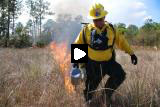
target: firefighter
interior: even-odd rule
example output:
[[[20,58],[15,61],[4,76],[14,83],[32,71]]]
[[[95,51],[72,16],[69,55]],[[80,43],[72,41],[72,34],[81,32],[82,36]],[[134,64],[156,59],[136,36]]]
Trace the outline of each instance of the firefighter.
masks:
[[[122,84],[125,79],[126,75],[122,67],[115,59],[115,50],[114,52],[115,46],[116,46],[130,55],[132,64],[136,65],[137,63],[137,58],[132,49],[125,38],[124,37],[124,33],[115,29],[114,28],[110,23],[105,22],[105,17],[108,13],[101,4],[97,3],[93,5],[92,5],[89,11],[89,15],[88,17],[93,20],[93,23],[91,23],[83,27],[79,34],[74,43],[77,44],[88,44],[88,63],[82,64],[73,63],[73,67],[76,67],[85,68],[86,72],[86,77],[84,95],[86,102],[91,102],[94,92],[103,78],[106,74],[109,75],[109,79],[107,81],[105,85],[105,89],[106,103],[109,104],[111,103],[111,97],[114,91],[115,90]]]

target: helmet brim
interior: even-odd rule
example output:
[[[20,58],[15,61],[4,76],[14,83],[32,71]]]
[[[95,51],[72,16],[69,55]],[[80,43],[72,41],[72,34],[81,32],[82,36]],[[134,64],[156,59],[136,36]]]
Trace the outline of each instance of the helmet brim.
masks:
[[[107,11],[103,11],[100,16],[90,16],[89,14],[87,18],[90,19],[94,19],[92,20],[96,19],[99,19],[104,17],[109,13]]]

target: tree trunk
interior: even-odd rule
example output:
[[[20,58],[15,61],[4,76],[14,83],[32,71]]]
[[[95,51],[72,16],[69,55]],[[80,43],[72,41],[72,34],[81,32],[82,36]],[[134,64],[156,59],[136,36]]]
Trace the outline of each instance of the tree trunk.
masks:
[[[16,5],[15,7],[16,3],[15,5],[16,0],[12,1],[15,3],[12,3],[12,19],[13,17],[12,22],[13,20],[12,27],[13,27],[12,30],[12,35],[14,35],[15,31],[15,17]]]
[[[42,2],[44,1],[40,0],[40,37],[41,35],[41,31],[42,19],[42,4],[43,6]]]
[[[38,19],[37,17],[35,23],[36,33],[36,37],[37,37],[39,32],[37,31],[39,31],[38,28]]]
[[[34,32],[33,34],[34,30],[34,21],[32,19],[32,24],[31,28],[32,38],[34,36]]]
[[[7,13],[8,11],[8,16],[7,29],[7,33],[5,43],[5,47],[8,47],[10,34],[10,6],[11,2],[12,1],[8,0],[8,9]]]
[[[36,21],[32,22],[34,23],[34,32],[33,30],[34,34],[34,46],[36,43]]]
[[[5,26],[5,14],[3,9],[2,11],[2,20],[1,18],[2,22],[1,21],[2,30],[1,28],[2,34],[3,38],[5,36],[6,37],[5,29],[6,31]]]
[[[13,11],[13,29],[12,33],[14,36],[15,32],[15,11]]]
[[[2,37],[6,37],[6,19],[5,21],[6,15],[5,8],[5,4],[4,0],[2,2],[2,14],[1,19],[2,17],[1,22],[2,20],[1,24],[2,28],[1,30],[2,34],[1,32],[2,36]],[[4,43],[3,45],[5,45]]]
[[[42,21],[41,23],[42,19],[41,14],[40,16],[40,37],[41,35],[41,27]]]
[[[9,12],[8,17],[7,30],[6,40],[5,45],[5,47],[8,47],[9,38],[10,36],[10,31],[9,33],[10,29],[10,14]]]

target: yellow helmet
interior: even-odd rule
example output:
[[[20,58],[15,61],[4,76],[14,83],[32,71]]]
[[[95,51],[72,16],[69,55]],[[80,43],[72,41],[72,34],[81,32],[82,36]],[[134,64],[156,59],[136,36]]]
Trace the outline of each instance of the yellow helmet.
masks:
[[[104,10],[103,4],[102,6],[100,3],[95,3],[97,4],[92,5],[90,9],[89,8],[89,13],[88,18],[91,19],[97,19],[102,18],[108,14],[108,12]]]

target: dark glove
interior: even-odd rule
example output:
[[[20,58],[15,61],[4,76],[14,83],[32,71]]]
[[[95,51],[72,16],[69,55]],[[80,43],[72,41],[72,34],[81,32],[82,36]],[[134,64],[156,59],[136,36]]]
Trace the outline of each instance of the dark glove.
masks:
[[[72,67],[73,65],[73,68],[79,68],[78,63],[73,63]]]
[[[132,64],[136,65],[138,61],[137,57],[134,53],[132,56],[131,54],[131,58]]]

